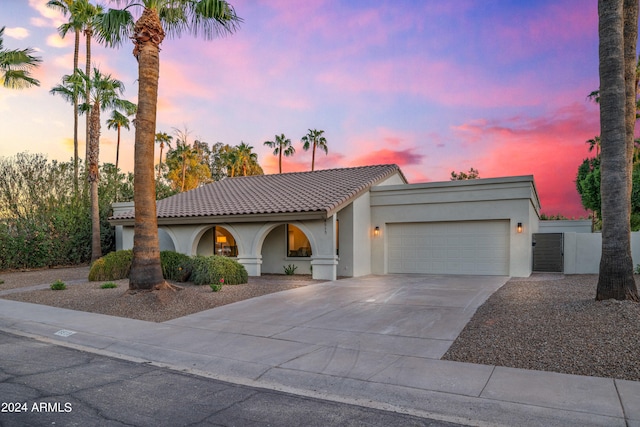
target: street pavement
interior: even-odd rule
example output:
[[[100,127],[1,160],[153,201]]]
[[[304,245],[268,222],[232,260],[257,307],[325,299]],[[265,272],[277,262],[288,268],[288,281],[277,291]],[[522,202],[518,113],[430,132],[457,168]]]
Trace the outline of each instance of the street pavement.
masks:
[[[85,352],[6,333],[0,331],[0,353],[2,357],[0,368],[0,426],[170,426],[323,426],[411,426],[456,427],[456,424],[416,417],[409,415],[294,395],[286,393],[238,385],[146,364],[117,359]]]
[[[161,367],[241,386],[360,407],[365,411],[380,411],[409,415],[426,420],[476,426],[603,426],[640,427],[640,383],[636,382],[445,361],[440,359],[479,306],[509,278],[492,276],[456,276],[387,275],[345,279],[321,283],[251,299],[161,323],[139,321],[0,299],[0,330],[132,362],[138,367],[148,366]],[[105,401],[127,394],[121,387],[103,394]],[[295,425],[309,425],[296,413],[282,415]],[[189,394],[179,382],[169,389],[176,395]],[[341,425],[339,420],[324,419],[317,422],[324,425]],[[143,393],[137,404],[144,409],[147,395]],[[157,382],[149,375],[153,390],[161,389]],[[67,380],[71,387],[76,382],[74,373]]]

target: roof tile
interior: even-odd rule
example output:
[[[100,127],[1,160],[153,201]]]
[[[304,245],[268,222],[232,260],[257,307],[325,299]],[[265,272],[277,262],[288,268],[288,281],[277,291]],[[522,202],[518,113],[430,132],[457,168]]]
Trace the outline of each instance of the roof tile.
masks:
[[[175,195],[157,202],[157,218],[167,218],[244,215],[253,214],[270,214],[304,212],[326,213],[330,212],[360,193],[395,173],[402,174],[397,165],[375,165],[369,166],[267,175],[228,178],[208,184],[193,190]],[[133,211],[120,213],[110,219],[117,220],[134,219]]]

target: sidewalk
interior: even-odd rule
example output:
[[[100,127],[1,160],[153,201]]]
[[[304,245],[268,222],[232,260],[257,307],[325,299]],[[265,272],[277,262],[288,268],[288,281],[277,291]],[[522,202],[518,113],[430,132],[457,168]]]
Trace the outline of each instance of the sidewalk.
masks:
[[[152,363],[235,383],[259,387],[471,425],[538,426],[640,426],[640,386],[638,382],[533,371],[439,360],[478,307],[506,281],[507,277],[433,276],[369,276],[317,284],[248,300],[162,323],[154,323],[17,302],[0,299],[0,329],[107,355]]]

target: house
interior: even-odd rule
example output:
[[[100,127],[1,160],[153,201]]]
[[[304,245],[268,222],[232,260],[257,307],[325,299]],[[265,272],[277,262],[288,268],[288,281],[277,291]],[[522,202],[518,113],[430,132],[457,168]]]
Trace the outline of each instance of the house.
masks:
[[[173,250],[190,255],[206,255],[217,254],[236,258],[252,276],[268,273],[283,273],[286,266],[296,265],[296,273],[312,273],[313,278],[334,280],[337,276],[360,276],[369,274],[412,273],[529,276],[532,270],[532,235],[537,232],[540,206],[532,176],[409,184],[397,165],[375,165],[369,166],[256,176],[227,178],[156,202],[161,250]],[[116,228],[117,249],[132,248],[134,215],[132,203],[115,203],[113,216],[109,220]]]

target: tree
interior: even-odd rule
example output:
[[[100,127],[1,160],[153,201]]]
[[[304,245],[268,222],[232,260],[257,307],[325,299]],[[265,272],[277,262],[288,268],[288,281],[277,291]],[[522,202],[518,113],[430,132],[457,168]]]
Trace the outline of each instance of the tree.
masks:
[[[31,71],[35,68],[42,62],[41,58],[33,55],[35,51],[31,48],[10,50],[4,48],[4,42],[3,42],[5,26],[0,29],[0,78],[4,87],[11,89],[21,89],[40,85],[39,81],[31,76]]]
[[[119,152],[121,136],[121,128],[130,129],[130,121],[128,117],[134,115],[136,111],[137,107],[135,104],[128,101],[123,100],[122,102],[124,109],[125,113],[124,114],[116,110],[113,110],[111,116],[107,121],[107,129],[117,129],[117,140],[116,157],[115,168],[118,172],[119,158]]]
[[[160,179],[162,168],[162,155],[165,144],[166,144],[168,149],[172,148],[171,147],[171,140],[174,138],[165,132],[160,132],[155,134],[155,142],[160,144],[160,148],[158,168],[158,180]]]
[[[196,140],[193,145],[189,145],[187,141],[181,139],[177,139],[176,148],[167,152],[166,159],[166,163],[169,170],[167,174],[167,178],[170,182],[172,188],[181,192],[191,190],[205,183],[211,182],[211,173],[209,167],[209,150],[207,144]]]
[[[601,128],[601,193],[602,215],[602,251],[596,295],[596,301],[613,298],[620,300],[627,299],[638,301],[638,294],[633,275],[633,264],[630,245],[630,209],[632,172],[633,134],[635,124],[637,83],[636,76],[636,57],[638,14],[638,0],[598,0],[599,29],[600,120]]]
[[[282,173],[282,158],[283,154],[287,157],[292,156],[295,152],[295,148],[291,144],[291,139],[286,138],[284,134],[279,135],[275,135],[274,141],[266,141],[262,144],[274,149],[273,154],[279,156],[279,173]]]
[[[467,173],[463,172],[456,173],[452,170],[450,179],[451,181],[462,180],[469,180],[476,179],[480,178],[478,170],[475,170],[472,166]]]
[[[125,9],[111,9],[101,17],[98,38],[111,46],[121,45],[126,40],[132,39],[134,44],[133,56],[138,60],[138,110],[135,135],[134,198],[135,208],[133,258],[130,276],[130,290],[170,287],[163,278],[160,260],[156,207],[155,203],[154,148],[159,70],[159,50],[167,29],[169,36],[179,37],[184,32],[190,32],[197,36],[201,35],[206,39],[211,39],[218,35],[233,33],[240,21],[231,5],[223,0],[142,0],[138,2],[127,0]],[[135,23],[128,6],[143,6],[143,12]]]
[[[87,165],[88,169],[87,178],[90,185],[92,224],[92,262],[101,257],[100,219],[98,191],[99,173],[99,159],[100,115],[103,109],[123,109],[130,103],[119,98],[124,91],[124,85],[120,81],[102,73],[95,67],[92,75],[88,76],[81,72],[77,73],[88,83],[89,92],[84,94],[85,104],[79,107],[89,112],[90,128],[87,154],[88,160]]]
[[[242,171],[242,175],[246,177],[251,163],[257,162],[257,154],[252,152],[253,147],[241,141],[241,144],[237,146],[237,163]]]
[[[69,31],[73,30],[74,34],[74,51],[72,72],[75,73],[78,68],[79,55],[80,33],[84,25],[81,13],[85,7],[79,7],[79,2],[84,0],[51,0],[47,2],[47,6],[60,11],[65,16],[69,15],[69,20],[57,28],[62,38],[66,37]],[[74,135],[73,139],[74,143],[74,191],[78,192],[78,157],[79,159],[78,148],[79,144],[78,139],[78,121],[79,117],[78,102],[78,95],[76,91],[71,98],[74,109]]]
[[[315,161],[315,156],[316,148],[320,148],[322,150],[327,154],[328,152],[326,137],[322,136],[324,130],[309,129],[308,134],[302,137],[303,148],[306,152],[312,147],[312,166],[311,170],[314,171]]]

